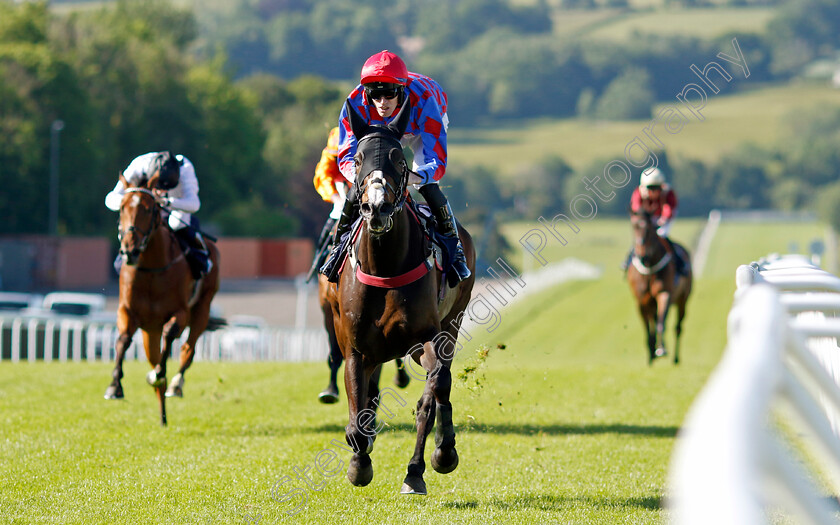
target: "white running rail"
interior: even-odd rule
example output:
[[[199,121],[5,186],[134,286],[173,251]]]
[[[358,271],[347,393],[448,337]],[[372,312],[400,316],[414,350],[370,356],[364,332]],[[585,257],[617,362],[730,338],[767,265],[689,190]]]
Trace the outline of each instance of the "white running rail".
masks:
[[[81,320],[62,318],[35,318],[0,316],[0,361],[22,362],[50,361],[113,361],[115,357],[114,345],[118,334],[115,324],[107,323],[93,323]],[[326,331],[321,328],[288,328],[270,327],[257,330],[232,327],[204,333],[197,341],[195,361],[317,361],[326,359],[329,349]],[[138,330],[126,355],[125,360],[145,360],[142,337]],[[178,359],[181,345],[185,340],[186,333],[173,346],[173,358]]]
[[[737,269],[737,289],[728,322],[728,343],[723,358],[689,412],[674,453],[669,474],[669,504],[672,522],[678,525],[697,524],[731,525],[776,523],[783,517],[793,518],[795,523],[839,524],[837,496],[840,492],[840,441],[835,417],[840,409],[840,389],[837,382],[840,359],[837,338],[840,334],[840,279],[816,267],[804,256],[776,256]],[[806,460],[795,450],[806,451]]]

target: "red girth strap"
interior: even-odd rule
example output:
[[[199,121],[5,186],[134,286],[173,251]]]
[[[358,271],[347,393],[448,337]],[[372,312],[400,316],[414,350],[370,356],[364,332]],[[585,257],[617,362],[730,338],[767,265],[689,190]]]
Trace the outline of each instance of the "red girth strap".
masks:
[[[428,262],[425,260],[415,268],[401,275],[392,277],[379,277],[368,274],[362,271],[357,265],[355,274],[358,281],[366,285],[382,288],[397,288],[415,282],[424,276],[431,270]]]

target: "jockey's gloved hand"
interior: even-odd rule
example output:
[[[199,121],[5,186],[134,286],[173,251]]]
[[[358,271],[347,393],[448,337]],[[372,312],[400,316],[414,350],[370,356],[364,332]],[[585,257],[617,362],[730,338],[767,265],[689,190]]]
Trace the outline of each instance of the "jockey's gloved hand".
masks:
[[[421,175],[409,169],[408,170],[408,184],[414,185],[418,185],[423,183],[424,179]]]
[[[154,195],[155,193],[155,199],[158,205],[165,208],[169,208],[171,205],[171,200],[168,196],[167,193],[159,190],[155,190]]]

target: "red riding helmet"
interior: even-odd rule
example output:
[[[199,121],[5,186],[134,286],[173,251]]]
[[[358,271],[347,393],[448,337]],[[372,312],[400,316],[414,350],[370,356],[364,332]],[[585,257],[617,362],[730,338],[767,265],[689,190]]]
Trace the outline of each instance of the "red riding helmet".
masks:
[[[385,49],[369,58],[364,64],[361,71],[361,84],[380,83],[384,83],[399,84],[405,86],[408,81],[408,73],[406,65],[399,56]]]

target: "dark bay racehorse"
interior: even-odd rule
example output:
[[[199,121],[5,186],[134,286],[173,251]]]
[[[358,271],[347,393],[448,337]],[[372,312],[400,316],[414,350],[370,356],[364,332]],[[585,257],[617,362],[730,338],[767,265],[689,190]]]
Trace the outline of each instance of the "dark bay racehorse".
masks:
[[[366,409],[376,410],[375,380],[382,363],[409,355],[427,372],[426,383],[416,411],[417,441],[401,491],[412,494],[426,494],[424,450],[427,437],[436,421],[435,449],[431,458],[433,468],[440,473],[452,472],[458,464],[450,399],[451,378],[450,367],[462,315],[470,299],[474,276],[449,289],[441,272],[428,266],[429,240],[406,203],[409,172],[399,140],[405,131],[410,113],[410,104],[406,101],[396,118],[388,127],[370,126],[348,105],[351,127],[359,143],[355,159],[356,181],[363,221],[333,294],[332,306],[336,337],[345,360],[345,386],[348,398],[349,422],[346,428],[346,441],[355,450],[346,475],[353,485],[364,486],[372,481],[373,471],[370,456],[375,435],[371,418],[362,418]],[[474,269],[475,253],[471,237],[459,225],[459,232],[469,268]],[[440,287],[445,286],[446,294],[439,300]],[[441,335],[453,345],[443,344]]]
[[[627,278],[638,305],[646,333],[646,341],[649,352],[649,364],[657,357],[661,357],[667,354],[664,336],[667,316],[672,305],[677,309],[675,332],[674,364],[679,363],[679,347],[682,323],[686,312],[686,304],[692,288],[692,272],[689,253],[679,244],[673,243],[674,249],[681,251],[680,255],[686,263],[685,275],[677,275],[673,251],[666,240],[657,234],[657,226],[648,212],[643,211],[630,214],[634,237],[634,247],[630,266],[627,271]]]
[[[330,285],[330,283],[325,275],[319,273],[319,301],[324,317],[324,325],[327,332],[330,349],[328,359],[328,364],[330,371],[329,385],[319,394],[319,401],[326,404],[338,403],[339,393],[337,381],[338,371],[343,361],[343,356],[335,335],[335,327],[333,319],[332,306],[334,300],[335,287]],[[400,388],[406,388],[410,381],[410,375],[406,372],[402,359],[396,359],[397,370],[393,380],[394,384]]]
[[[138,327],[142,332],[147,359],[153,368],[147,375],[147,382],[154,387],[159,400],[161,424],[166,425],[165,397],[183,396],[184,373],[193,360],[196,341],[207,327],[210,316],[210,304],[219,287],[219,253],[213,242],[206,241],[213,265],[211,271],[198,282],[194,280],[187,261],[173,233],[164,223],[165,218],[153,190],[158,176],[157,172],[144,185],[132,186],[120,175],[126,191],[121,204],[119,229],[120,253],[124,259],[119,278],[119,301],[117,324],[119,335],[115,345],[116,361],[112,381],[105,394],[106,399],[123,399],[123,391],[121,383],[123,358]],[[179,372],[166,389],[166,367],[173,343],[188,326],[190,336],[182,346]]]

